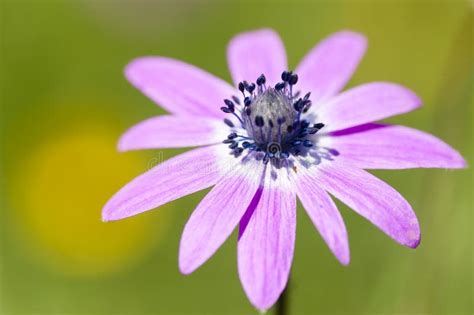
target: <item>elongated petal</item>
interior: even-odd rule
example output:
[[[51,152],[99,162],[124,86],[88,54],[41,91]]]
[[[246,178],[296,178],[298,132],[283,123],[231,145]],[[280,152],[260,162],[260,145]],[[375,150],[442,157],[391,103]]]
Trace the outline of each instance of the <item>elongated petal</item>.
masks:
[[[400,244],[413,248],[417,247],[420,241],[420,231],[418,222],[416,216],[408,202],[395,190],[384,182],[363,170],[355,168],[343,163],[332,161],[319,166],[314,169],[318,172],[314,175],[318,180],[322,188],[326,190],[351,208],[356,212],[367,219]]]
[[[209,118],[199,118],[184,116],[161,116],[148,119],[134,126],[124,133],[119,142],[118,147],[120,151],[157,148],[172,148],[198,146],[218,143],[223,141],[226,137],[228,133],[227,129],[223,121]]]
[[[279,81],[282,71],[287,70],[287,64],[285,48],[278,34],[270,29],[262,29],[256,31],[245,33],[238,35],[231,40],[228,47],[228,53],[227,55],[229,67],[233,80],[236,85],[240,82],[244,80],[255,82],[258,77],[262,74],[266,76],[268,84],[272,85]]]
[[[367,44],[366,38],[361,34],[348,31],[341,31],[326,38],[308,53],[297,67],[296,72],[300,78],[298,86],[305,93],[311,91],[312,99],[315,103],[325,100],[337,94],[349,80],[356,69],[365,52]]]
[[[157,207],[176,199],[214,185],[237,161],[234,157],[228,154],[228,149],[223,145],[218,145],[191,150],[186,153],[179,155],[164,162],[136,178],[126,185],[111,198],[103,208],[102,216],[104,221],[116,220],[132,216]]]
[[[339,130],[372,122],[411,111],[421,106],[421,100],[410,90],[398,84],[382,82],[373,82],[356,87],[345,92],[335,97],[328,102],[321,105],[317,112],[319,120],[326,124],[324,128],[324,132]]]
[[[402,126],[374,124],[368,124],[361,127],[355,128],[354,132],[350,132],[349,130],[333,133],[328,140],[331,146],[339,152],[340,158],[345,160],[360,168],[371,169],[383,169],[428,168],[460,168],[465,167],[465,162],[461,155],[448,145],[439,139],[431,135],[418,130]]]
[[[349,246],[347,233],[345,225],[340,213],[332,199],[325,191],[320,188],[314,173],[308,171],[302,166],[298,167],[297,186],[297,192],[298,196],[301,201],[303,206],[326,243],[338,260],[344,265],[349,264],[350,258]]]
[[[227,174],[206,196],[194,211],[185,226],[180,243],[179,260],[179,266],[180,270],[183,274],[187,274],[191,273],[208,260],[229,236],[240,221],[257,190],[261,182],[263,167],[263,163],[251,159],[238,165],[235,170]]]
[[[196,67],[180,61],[163,57],[143,57],[133,61],[125,68],[125,74],[128,80],[139,90],[165,109],[171,113],[182,115],[195,115],[220,118],[225,114],[220,111],[223,100],[239,93],[237,89],[234,88],[226,82]]]
[[[275,303],[287,284],[292,262],[294,249],[296,226],[296,198],[294,190],[284,170],[277,172],[267,169],[263,190],[259,202],[239,239],[238,246],[238,266],[240,278],[244,289],[251,303],[260,310],[265,310],[269,308]]]

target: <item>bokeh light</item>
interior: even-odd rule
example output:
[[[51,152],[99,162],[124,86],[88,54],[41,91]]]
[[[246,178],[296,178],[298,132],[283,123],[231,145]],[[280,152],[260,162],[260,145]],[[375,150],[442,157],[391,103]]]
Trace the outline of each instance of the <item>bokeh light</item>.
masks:
[[[145,215],[118,222],[105,223],[101,221],[101,209],[107,197],[117,189],[117,183],[123,183],[143,170],[142,160],[134,156],[119,156],[115,151],[116,134],[110,126],[85,126],[78,130],[66,130],[38,144],[20,160],[13,178],[11,195],[12,207],[16,209],[15,216],[18,231],[23,237],[25,242],[33,247],[33,253],[56,270],[81,276],[88,275],[92,276],[120,271],[134,261],[138,260],[155,247],[167,223],[167,219],[164,214],[156,221]]]

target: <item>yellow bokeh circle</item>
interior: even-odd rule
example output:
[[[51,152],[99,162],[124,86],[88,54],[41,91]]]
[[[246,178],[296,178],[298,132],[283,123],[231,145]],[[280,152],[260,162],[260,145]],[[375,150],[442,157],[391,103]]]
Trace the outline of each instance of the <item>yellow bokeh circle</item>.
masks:
[[[142,258],[156,248],[157,241],[162,237],[167,223],[166,209],[161,209],[123,220],[105,223],[101,221],[101,209],[108,198],[129,180],[146,170],[146,160],[136,153],[121,154],[116,152],[117,132],[112,132],[105,128],[94,126],[77,130],[61,131],[39,144],[20,164],[14,172],[14,178],[11,195],[15,221],[20,235],[26,245],[27,250],[35,253],[34,257],[48,264],[58,271],[81,276],[104,274],[121,270]]]

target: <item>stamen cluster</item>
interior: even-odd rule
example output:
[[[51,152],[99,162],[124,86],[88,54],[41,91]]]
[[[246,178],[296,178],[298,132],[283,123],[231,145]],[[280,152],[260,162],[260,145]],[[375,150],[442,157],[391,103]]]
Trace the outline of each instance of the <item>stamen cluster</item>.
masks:
[[[266,78],[263,74],[258,77],[255,83],[243,81],[238,84],[238,88],[242,94],[243,102],[236,96],[224,100],[225,106],[221,107],[222,112],[231,114],[237,118],[242,128],[246,130],[246,135],[240,134],[233,130],[224,141],[237,157],[245,150],[261,152],[263,162],[267,164],[270,159],[287,159],[292,155],[299,155],[315,145],[310,137],[324,127],[323,123],[311,124],[307,119],[302,119],[302,115],[308,112],[312,104],[309,93],[299,98],[300,92],[293,93],[293,89],[298,81],[298,75],[290,71],[284,71],[281,75],[282,80],[273,87],[266,85]],[[232,128],[236,127],[231,120],[225,119],[225,123]]]

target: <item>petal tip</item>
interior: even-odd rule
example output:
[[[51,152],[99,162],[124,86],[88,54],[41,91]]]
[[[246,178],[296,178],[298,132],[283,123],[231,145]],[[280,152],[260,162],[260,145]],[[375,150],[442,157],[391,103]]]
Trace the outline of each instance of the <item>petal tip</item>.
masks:
[[[122,216],[118,215],[116,209],[112,207],[110,201],[103,207],[102,211],[101,218],[103,222],[107,222],[119,220],[125,218]]]
[[[419,226],[417,220],[414,226],[406,232],[406,237],[405,241],[402,244],[410,248],[415,249],[420,245],[421,239],[421,234]],[[414,221],[417,219],[413,219]]]
[[[197,261],[192,259],[189,248],[183,244],[188,242],[184,240],[184,232],[185,234],[184,230],[182,235],[179,248],[178,261],[178,266],[180,273],[184,275],[188,275],[192,273],[197,269],[199,268],[200,264],[195,263]]]
[[[182,257],[184,256],[184,255],[180,249],[178,267],[181,274],[185,275],[189,275],[194,272],[197,268],[197,267],[192,265],[189,261]]]
[[[449,166],[449,168],[454,169],[460,169],[469,168],[469,166],[467,162],[459,152],[454,149],[452,149],[453,153],[452,151],[453,156],[452,158],[452,162]]]
[[[123,135],[122,135],[117,143],[116,148],[118,152],[125,152],[130,150],[130,145],[129,147],[128,140],[126,134],[125,134]]]
[[[143,80],[142,77],[142,72],[148,68],[152,68],[161,62],[170,61],[172,60],[165,57],[155,56],[143,56],[131,60],[124,68],[124,74],[127,80],[133,85],[138,88],[139,88]]]
[[[349,29],[343,29],[332,35],[338,36],[342,36],[355,40],[360,41],[360,44],[364,46],[367,46],[368,40],[366,36],[363,33],[359,32]]]
[[[132,82],[133,84],[135,78],[136,70],[141,67],[143,63],[147,58],[148,57],[140,57],[132,60],[125,66],[124,70],[124,74],[128,81]]]
[[[350,257],[348,254],[347,257],[343,257],[338,259],[341,265],[345,267],[347,267],[350,263]]]
[[[237,39],[250,35],[262,35],[279,36],[279,34],[273,29],[269,27],[263,27],[261,28],[255,29],[242,32],[241,32],[237,34],[231,39],[230,44],[232,44]]]
[[[112,196],[112,199],[103,207],[101,217],[102,221],[105,222],[115,221],[123,219],[128,217],[131,215],[125,215],[119,211],[117,211],[117,206],[114,206],[112,202],[113,198]]]
[[[410,249],[415,249],[420,245],[421,241],[421,239],[417,239],[419,240],[415,240],[408,244],[407,243],[407,247],[412,248]]]
[[[398,96],[398,98],[402,98],[403,100],[408,101],[407,104],[410,111],[418,108],[422,106],[423,102],[421,98],[411,89],[401,84],[392,82],[381,81],[377,82],[373,82],[373,84],[379,84],[379,90],[385,89],[386,91],[390,91],[390,94],[394,96]]]
[[[188,267],[182,266],[180,263],[179,265],[179,270],[182,275],[190,275],[193,271],[193,270],[186,268]]]
[[[104,207],[103,211],[102,212],[101,218],[102,222],[107,222],[112,221],[114,220],[112,216],[110,214],[108,210]]]

